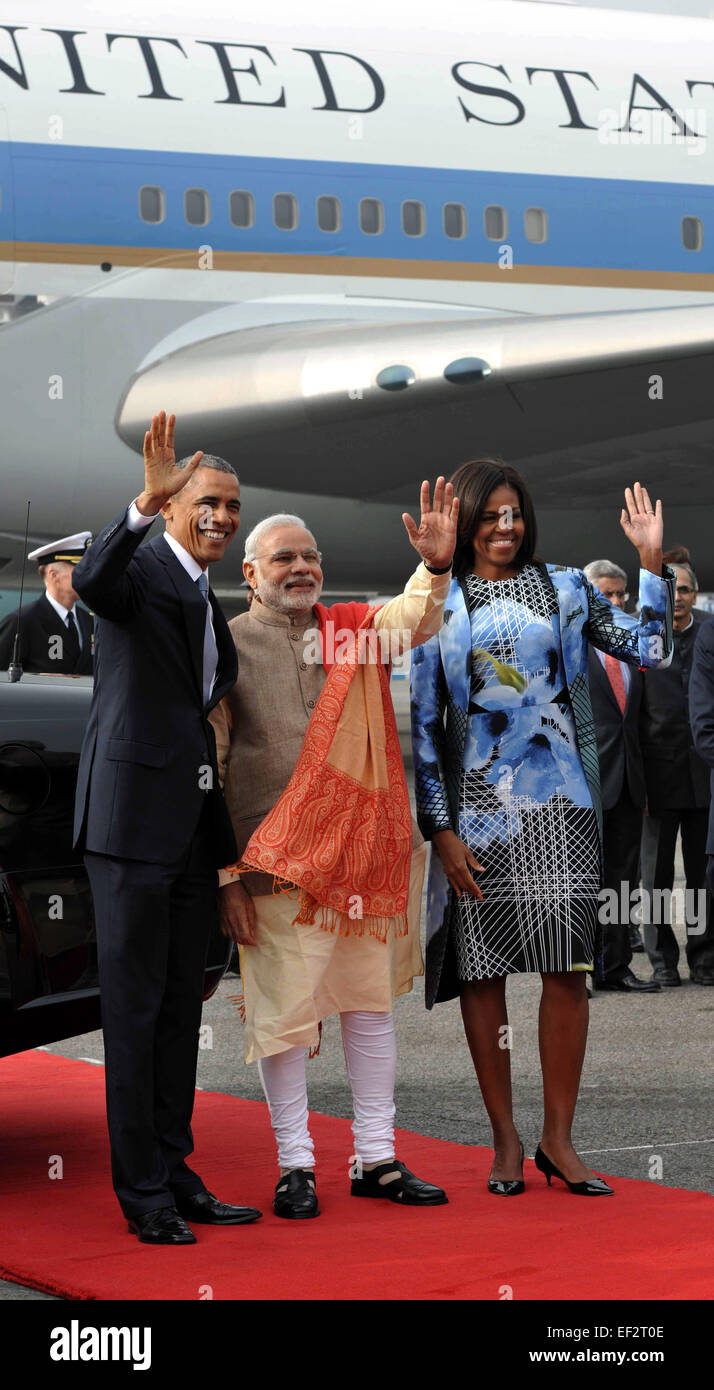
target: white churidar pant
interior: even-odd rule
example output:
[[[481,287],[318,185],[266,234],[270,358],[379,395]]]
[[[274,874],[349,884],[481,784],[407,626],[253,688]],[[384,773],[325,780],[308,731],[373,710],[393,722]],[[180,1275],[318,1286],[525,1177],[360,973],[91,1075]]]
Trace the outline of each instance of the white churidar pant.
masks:
[[[340,1014],[343,1045],[354,1110],[353,1130],[355,1157],[365,1163],[377,1163],[394,1158],[394,1089],[396,1073],[396,1046],[393,1013],[349,1011]],[[278,1161],[281,1169],[300,1168],[313,1169],[315,1148],[309,1131],[306,1074],[306,1047],[298,1046],[259,1059],[258,1067],[270,1114],[278,1149]]]

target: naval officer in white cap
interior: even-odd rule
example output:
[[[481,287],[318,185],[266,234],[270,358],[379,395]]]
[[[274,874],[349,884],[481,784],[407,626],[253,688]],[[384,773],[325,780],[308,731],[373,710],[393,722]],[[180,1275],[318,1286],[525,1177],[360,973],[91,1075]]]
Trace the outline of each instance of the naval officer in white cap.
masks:
[[[39,547],[28,554],[28,560],[35,562],[45,587],[45,594],[33,603],[23,606],[20,615],[19,661],[25,672],[60,674],[91,675],[93,671],[94,628],[92,615],[78,604],[78,596],[72,586],[74,567],[83,556],[92,539],[91,531],[83,531]],[[13,659],[14,640],[18,621],[18,611],[4,618],[0,625],[0,670],[7,670]]]

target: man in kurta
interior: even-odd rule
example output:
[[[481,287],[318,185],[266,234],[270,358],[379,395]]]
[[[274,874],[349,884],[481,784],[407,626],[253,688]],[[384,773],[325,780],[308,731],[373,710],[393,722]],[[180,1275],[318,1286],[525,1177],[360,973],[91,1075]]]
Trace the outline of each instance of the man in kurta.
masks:
[[[354,603],[325,606],[319,603],[323,580],[318,543],[301,518],[283,514],[266,518],[247,537],[243,569],[253,594],[250,609],[229,623],[238,654],[239,679],[212,715],[227,802],[237,840],[239,860],[220,874],[221,929],[239,945],[245,1005],[247,1062],[257,1061],[277,1144],[280,1174],[273,1203],[277,1215],[302,1220],[319,1215],[307,1102],[306,1057],[318,1048],[322,1018],[338,1012],[354,1108],[351,1193],[414,1205],[446,1203],[444,1190],[413,1175],[394,1154],[396,1051],[392,1004],[423,971],[419,927],[426,848],[412,819],[388,682],[389,661],[398,653],[422,643],[438,631],[449,586],[458,512],[450,486],[439,478],[431,502],[428,482],[422,485],[420,525],[404,513],[408,537],[422,560],[401,595],[379,608]]]

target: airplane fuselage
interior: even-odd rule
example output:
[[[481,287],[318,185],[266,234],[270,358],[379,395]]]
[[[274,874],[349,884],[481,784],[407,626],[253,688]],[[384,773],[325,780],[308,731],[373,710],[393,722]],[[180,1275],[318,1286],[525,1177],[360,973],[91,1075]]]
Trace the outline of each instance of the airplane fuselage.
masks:
[[[212,331],[246,330],[287,321],[418,319],[695,304],[714,294],[714,196],[710,131],[714,118],[711,23],[527,4],[447,2],[422,28],[367,2],[351,22],[320,0],[300,17],[282,0],[268,0],[257,17],[237,18],[234,6],[214,0],[201,16],[175,5],[147,21],[139,7],[123,6],[120,26],[111,5],[25,3],[0,26],[0,285],[6,300],[0,339],[5,456],[18,466],[4,472],[3,528],[18,533],[31,474],[36,535],[104,522],[140,485],[140,464],[112,424],[129,381],[149,362]],[[356,476],[352,503],[308,502],[350,557],[342,581],[354,567],[350,537],[390,509],[366,506]],[[298,474],[292,492],[273,495],[269,471],[244,492],[246,520],[299,500],[309,489]],[[156,402],[181,415],[181,400]]]

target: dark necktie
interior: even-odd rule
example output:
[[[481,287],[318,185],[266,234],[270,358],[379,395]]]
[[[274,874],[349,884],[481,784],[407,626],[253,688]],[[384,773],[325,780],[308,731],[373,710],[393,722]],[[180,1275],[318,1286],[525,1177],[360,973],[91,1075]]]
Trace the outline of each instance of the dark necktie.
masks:
[[[74,613],[70,611],[67,615],[66,622],[66,626],[67,632],[63,642],[63,649],[66,662],[73,668],[78,662],[80,651],[79,634]]]
[[[218,663],[218,651],[210,617],[211,612],[207,576],[203,571],[198,577],[196,582],[206,602],[206,613],[203,650],[203,692],[204,706],[208,703],[212,690]]]

